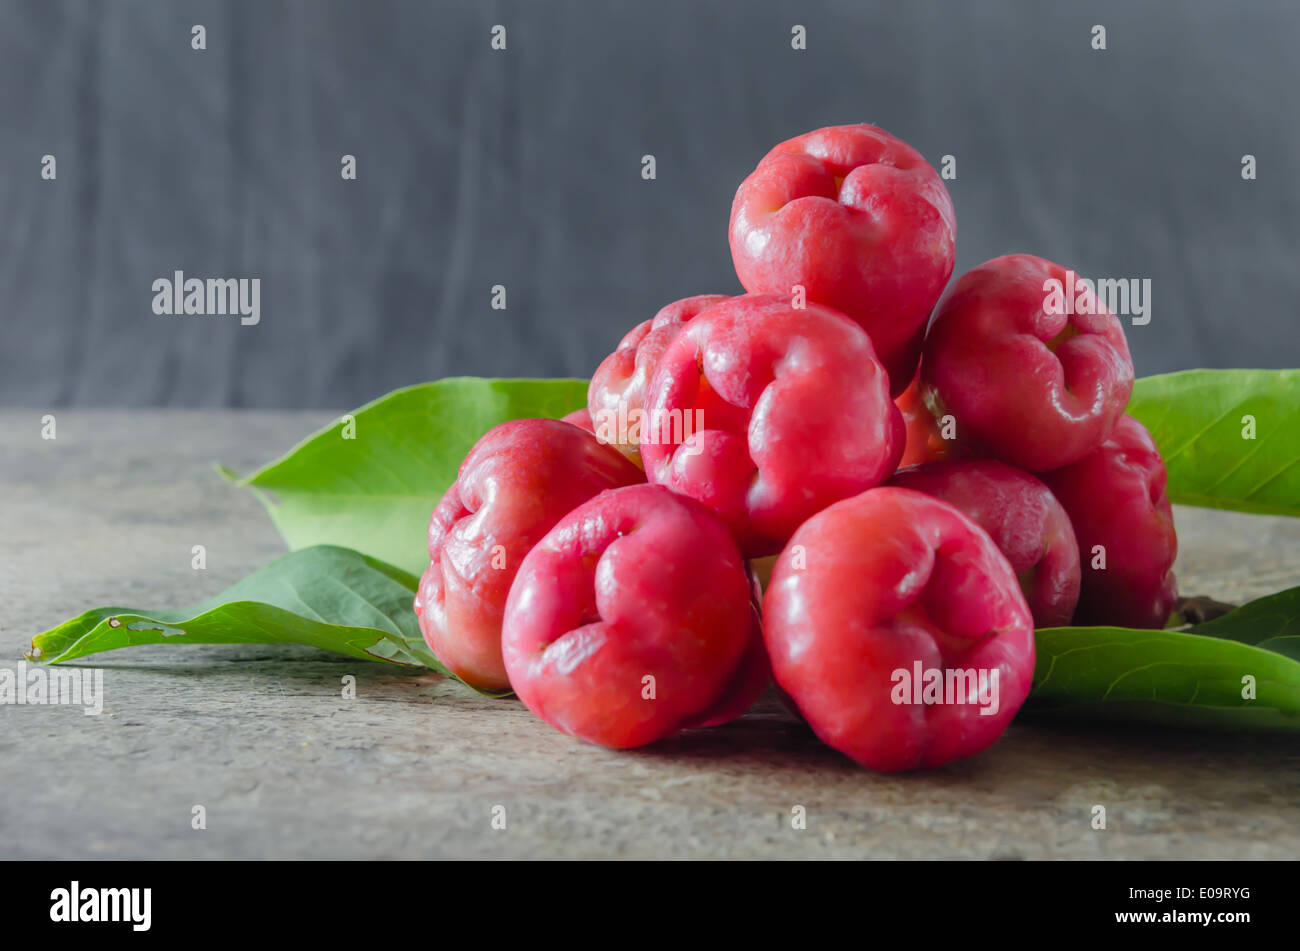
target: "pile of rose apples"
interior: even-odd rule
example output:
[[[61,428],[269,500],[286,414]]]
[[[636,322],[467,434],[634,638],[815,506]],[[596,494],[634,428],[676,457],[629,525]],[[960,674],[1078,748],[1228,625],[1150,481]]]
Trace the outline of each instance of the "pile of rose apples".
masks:
[[[523,419],[496,426],[477,442],[433,513],[429,529],[430,562],[414,604],[426,642],[450,671],[483,690],[512,690],[536,715],[566,734],[615,748],[643,745],[683,729],[720,724],[744,714],[771,682],[822,740],[871,769],[931,767],[985,750],[1003,732],[1031,689],[1035,628],[1071,624],[1161,627],[1173,608],[1176,541],[1162,460],[1147,430],[1125,412],[1135,375],[1121,324],[1087,286],[1064,301],[1058,289],[1076,284],[1063,266],[1023,253],[994,258],[948,284],[954,267],[955,216],[944,181],[913,147],[874,126],[852,125],[820,129],[776,145],[738,187],[730,217],[730,249],[743,296],[701,295],[674,302],[630,330],[591,378],[587,408],[561,420]]]

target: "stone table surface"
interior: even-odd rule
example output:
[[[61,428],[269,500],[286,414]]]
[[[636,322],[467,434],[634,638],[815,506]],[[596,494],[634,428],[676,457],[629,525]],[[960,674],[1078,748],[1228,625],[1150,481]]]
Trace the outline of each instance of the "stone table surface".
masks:
[[[579,743],[548,728],[514,700],[484,700],[452,681],[293,646],[136,647],[83,660],[104,670],[105,710],[97,717],[70,706],[0,706],[0,858],[596,857],[717,858],[1294,858],[1300,855],[1300,743],[1288,736],[1242,737],[1017,721],[990,752],[934,772],[890,776],[867,773],[820,743],[769,695],[748,716],[724,728],[689,731],[646,750],[618,753]],[[332,418],[321,412],[179,411],[58,411],[56,440],[41,439],[41,410],[0,412],[0,667],[17,668],[32,635],[92,606],[184,607],[215,593],[285,550],[258,502],[214,473],[213,460],[247,472]],[[1300,521],[1179,508],[1182,590],[1237,602],[1300,583]],[[340,683],[347,673],[357,677],[357,699],[343,700]],[[1106,805],[1107,829],[1090,828],[1093,805]],[[194,544],[207,546],[207,570],[190,566]],[[806,829],[792,829],[793,807],[806,808]],[[206,810],[206,829],[191,828],[195,805]],[[495,806],[504,806],[505,829],[492,828]]]

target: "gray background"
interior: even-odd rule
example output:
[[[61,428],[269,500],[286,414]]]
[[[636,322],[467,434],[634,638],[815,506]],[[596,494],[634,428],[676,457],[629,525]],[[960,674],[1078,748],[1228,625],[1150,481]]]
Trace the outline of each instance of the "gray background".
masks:
[[[821,125],[870,120],[909,140],[935,164],[945,152],[957,156],[958,272],[1005,251],[1033,251],[1092,276],[1151,278],[1153,322],[1128,332],[1139,374],[1199,366],[1296,366],[1295,300],[1300,299],[1299,5],[1292,0],[1088,3],[756,2],[314,2],[164,3],[153,0],[36,0],[0,6],[0,404],[349,407],[402,385],[452,374],[585,376],[631,325],[684,294],[737,291],[725,237],[733,189],[776,141]],[[153,316],[151,282],[178,269],[193,277],[261,277],[262,321]],[[488,48],[493,23],[508,26],[508,51]],[[1241,181],[1241,155],[1258,156],[1259,180]],[[359,180],[340,179],[341,154],[357,155]],[[808,51],[790,50],[791,24],[807,26]],[[58,181],[40,180],[42,154],[57,156]],[[1107,26],[1108,50],[1090,49],[1091,24]],[[193,23],[207,26],[207,51],[189,48]],[[490,287],[507,285],[508,309],[490,309]],[[640,179],[642,154],[657,156],[657,181]]]

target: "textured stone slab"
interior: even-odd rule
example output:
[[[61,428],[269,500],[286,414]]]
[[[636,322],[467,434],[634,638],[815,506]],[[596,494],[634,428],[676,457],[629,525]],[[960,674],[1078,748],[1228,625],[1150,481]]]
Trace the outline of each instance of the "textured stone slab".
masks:
[[[143,647],[90,660],[105,670],[106,712],[93,718],[72,707],[0,706],[0,858],[567,857],[658,857],[1293,858],[1300,853],[1300,744],[1292,737],[1241,738],[1020,722],[986,755],[933,773],[883,778],[863,771],[820,744],[770,697],[745,719],[722,729],[689,732],[649,750],[616,753],[576,743],[538,722],[516,701],[486,701],[453,683],[299,647]],[[225,484],[210,467],[214,459],[246,472],[330,419],[327,413],[60,411],[56,441],[40,440],[40,412],[0,412],[0,666],[16,665],[32,634],[95,604],[180,607],[210,595],[282,552],[282,544],[254,498]],[[1179,509],[1183,590],[1235,602],[1300,583],[1300,521]],[[1107,806],[1108,830],[1090,829],[1091,807]],[[195,543],[207,547],[208,570],[190,567]],[[342,699],[342,677],[357,677],[357,699]],[[207,830],[190,828],[194,805],[206,808]],[[807,829],[790,828],[795,805],[807,809]],[[492,829],[493,808],[504,806],[506,829]]]

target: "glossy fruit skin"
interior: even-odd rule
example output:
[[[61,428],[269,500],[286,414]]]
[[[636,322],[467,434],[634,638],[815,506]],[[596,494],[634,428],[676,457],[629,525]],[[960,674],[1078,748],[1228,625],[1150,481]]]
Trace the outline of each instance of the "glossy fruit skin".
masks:
[[[1035,658],[1032,617],[1012,570],[989,536],[951,505],[907,488],[879,487],[833,505],[801,526],[777,561],[764,601],[765,639],[776,680],[820,739],[871,769],[889,771],[938,766],[986,750],[1004,731],[1030,690]],[[912,669],[916,661],[929,669],[984,670],[998,678],[997,712],[985,716],[979,703],[908,704],[895,702],[896,671]]]
[[[1037,628],[1069,625],[1076,608],[1080,590],[1080,567],[1078,543],[1067,512],[1044,483],[1029,473],[991,459],[930,463],[899,470],[887,484],[919,491],[952,505],[985,530],[1014,570]]]
[[[790,297],[796,284],[805,288],[807,299],[838,309],[865,328],[892,382],[894,396],[906,387],[915,370],[925,323],[954,269],[956,224],[951,199],[939,175],[913,147],[875,126],[862,124],[821,128],[774,146],[739,187],[732,205],[729,233],[733,261],[740,283],[751,293],[773,293]]]
[[[640,465],[639,439],[635,430],[630,434],[617,423],[633,417],[634,412],[643,409],[645,393],[661,355],[683,325],[708,308],[729,299],[727,295],[707,294],[684,298],[663,307],[650,319],[639,324],[626,334],[616,349],[603,360],[593,375],[588,388],[588,409],[594,432]]]
[[[1052,313],[1045,284],[1052,279],[1067,284],[1066,268],[1033,255],[1017,254],[993,259],[960,276],[938,307],[926,335],[921,371],[921,396],[936,419],[950,412],[955,418],[957,440],[978,455],[988,455],[1032,472],[1044,472],[1078,460],[1101,444],[1125,410],[1133,385],[1133,366],[1120,321],[1091,297],[1090,303],[1102,313]]]
[[[688,727],[716,724],[743,714],[770,681],[751,581],[741,556],[722,522],[702,506],[658,486],[641,485],[604,492],[567,514],[527,555],[512,586],[504,618],[502,646],[510,681],[517,695],[536,715],[566,734],[613,748],[639,747]],[[653,684],[654,698],[645,696],[648,684]]]
[[[414,606],[424,638],[439,660],[461,679],[482,690],[504,690],[510,688],[501,652],[501,620],[511,583],[527,552],[569,511],[604,490],[643,481],[643,473],[615,450],[580,428],[560,420],[526,419],[502,423],[485,434],[462,462],[457,479],[434,508],[429,527],[430,565],[421,578]]]
[[[774,554],[805,519],[833,502],[872,487],[893,473],[904,444],[903,420],[889,397],[887,378],[864,331],[838,312],[813,303],[796,310],[783,295],[744,295],[713,306],[685,325],[662,355],[645,398],[649,421],[641,432],[641,452],[648,479],[697,500],[724,517],[746,558]],[[683,439],[685,422],[699,424]]]
[[[594,434],[594,427],[588,409],[584,407],[573,411],[560,418],[565,422],[569,423]]]
[[[1126,413],[1101,447],[1076,463],[1042,476],[1071,518],[1079,544],[1082,575],[1081,595],[1073,623],[1077,625],[1108,625],[1137,628],[1164,628],[1177,602],[1177,583],[1172,569],[1177,555],[1177,538],[1171,505],[1166,491],[1167,475],[1163,460],[1147,429]],[[1105,569],[1094,567],[1094,546],[1105,547]]]

